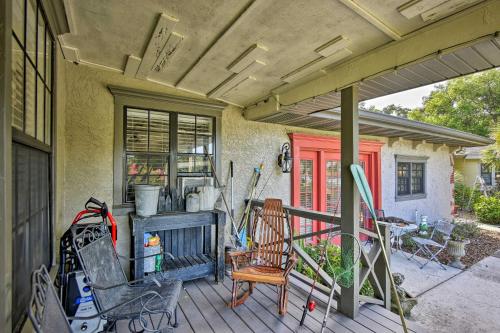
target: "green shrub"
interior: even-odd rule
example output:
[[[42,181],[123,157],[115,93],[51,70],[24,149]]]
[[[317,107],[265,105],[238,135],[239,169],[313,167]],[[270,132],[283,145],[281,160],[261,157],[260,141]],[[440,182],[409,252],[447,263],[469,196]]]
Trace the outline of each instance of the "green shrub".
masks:
[[[498,196],[486,197],[483,196],[474,206],[474,210],[480,222],[490,224],[500,224],[500,199]]]
[[[477,236],[478,236],[480,231],[478,225],[475,223],[457,223],[454,228],[451,235],[451,239],[457,241],[463,241],[469,239],[471,239]]]
[[[349,267],[353,265],[346,262],[342,263],[342,259],[346,260],[346,258],[353,258],[349,255],[341,256],[340,254],[341,250],[339,246],[331,244],[322,243],[322,245],[326,245],[327,254],[330,265],[324,265],[323,269],[329,276],[339,276],[338,281],[339,285],[348,285],[352,277],[352,271],[345,271],[344,267]],[[318,262],[320,258],[320,247],[317,245],[298,243],[310,257],[316,262]],[[296,270],[301,273],[312,279],[314,279],[315,271],[300,258],[299,258],[297,262]],[[374,297],[374,290],[370,282],[367,280],[361,288],[360,293],[366,296]]]
[[[457,205],[460,209],[464,210],[468,208],[473,209],[475,205],[479,200],[481,198],[481,194],[479,190],[475,190],[460,183],[455,183],[454,192],[454,199],[455,205]],[[471,205],[467,207],[470,200]]]

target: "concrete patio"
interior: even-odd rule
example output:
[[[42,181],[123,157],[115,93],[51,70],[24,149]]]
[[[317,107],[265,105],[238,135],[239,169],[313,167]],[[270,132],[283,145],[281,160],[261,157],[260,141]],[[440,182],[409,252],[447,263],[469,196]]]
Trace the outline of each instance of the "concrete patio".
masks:
[[[404,273],[406,278],[403,286],[412,294],[417,296],[418,304],[412,311],[412,319],[429,332],[500,332],[500,323],[494,314],[498,314],[500,310],[500,252],[484,259],[467,270],[462,271],[448,266],[446,271],[441,269],[437,264],[431,263],[421,270],[416,264],[406,260],[401,252],[392,255],[393,271]]]

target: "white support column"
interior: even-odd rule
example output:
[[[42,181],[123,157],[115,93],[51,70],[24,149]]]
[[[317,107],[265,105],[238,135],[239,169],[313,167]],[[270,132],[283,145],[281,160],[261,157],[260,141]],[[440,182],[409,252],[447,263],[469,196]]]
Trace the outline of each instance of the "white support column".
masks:
[[[359,154],[358,97],[358,86],[355,85],[341,90],[341,199],[341,231],[359,237],[359,226],[360,196],[352,175],[350,171],[350,164],[358,164]],[[356,317],[358,313],[359,303],[359,265],[354,265],[353,284],[351,288],[341,288],[340,311],[352,318]],[[342,248],[355,248],[351,240],[342,238]],[[353,257],[357,257],[358,253],[353,253]]]

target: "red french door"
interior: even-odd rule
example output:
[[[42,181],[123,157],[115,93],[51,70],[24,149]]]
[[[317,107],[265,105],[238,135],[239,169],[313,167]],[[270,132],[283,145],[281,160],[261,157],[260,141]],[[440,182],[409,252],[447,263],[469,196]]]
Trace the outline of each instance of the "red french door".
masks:
[[[299,134],[291,134],[293,154],[292,201],[293,206],[336,214],[340,214],[341,200],[341,185],[340,142],[338,138],[311,136]],[[362,141],[360,145],[360,151],[359,162],[365,171],[368,180],[374,194],[375,207],[380,208],[380,149],[382,142]],[[306,234],[321,230],[327,227],[326,223],[297,217],[294,221],[294,230],[296,234]],[[317,237],[309,237],[307,241],[317,241]]]

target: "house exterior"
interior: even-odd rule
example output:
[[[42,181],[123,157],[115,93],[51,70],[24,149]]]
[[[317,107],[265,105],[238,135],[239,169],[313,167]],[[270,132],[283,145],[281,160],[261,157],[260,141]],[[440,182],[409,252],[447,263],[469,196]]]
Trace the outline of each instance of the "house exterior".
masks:
[[[108,203],[118,221],[118,252],[127,255],[130,249],[130,233],[127,214],[133,211],[133,183],[144,182],[163,185],[179,194],[181,178],[202,177],[210,172],[203,147],[214,157],[218,176],[225,180],[230,160],[235,164],[234,197],[235,211],[241,213],[254,166],[264,165],[260,189],[265,185],[261,197],[276,197],[294,206],[335,213],[341,205],[342,231],[358,234],[359,199],[347,167],[359,161],[365,167],[378,206],[388,214],[414,221],[415,210],[432,220],[449,216],[452,197],[452,164],[449,156],[456,148],[489,144],[491,140],[466,133],[379,114],[358,112],[357,106],[360,101],[500,66],[499,27],[500,4],[495,1],[479,1],[432,11],[395,1],[389,5],[370,4],[364,9],[350,1],[340,3],[318,0],[316,4],[260,1],[224,3],[217,1],[160,4],[155,2],[130,2],[126,9],[122,2],[28,1],[0,0],[0,101],[0,227],[0,291],[0,328],[20,330],[30,293],[30,272],[42,263],[50,267],[57,262],[58,240],[91,195]],[[360,294],[357,285],[342,292],[342,312],[356,317]],[[292,143],[292,174],[282,173],[275,163],[284,142]],[[338,21],[343,27],[335,33],[328,29],[316,29],[318,22],[329,24]],[[317,229],[322,226],[306,220],[296,222],[295,229]],[[381,24],[382,18],[389,20],[397,29]],[[275,15],[278,11],[284,14],[278,21]]]
[[[493,187],[497,186],[497,180],[495,167],[489,168],[481,162],[482,152],[486,147],[468,147],[470,148],[465,148],[458,151],[454,154],[455,169],[463,179],[464,186],[473,187],[475,183],[479,186],[481,185],[480,181],[477,177],[481,177],[487,187]]]

